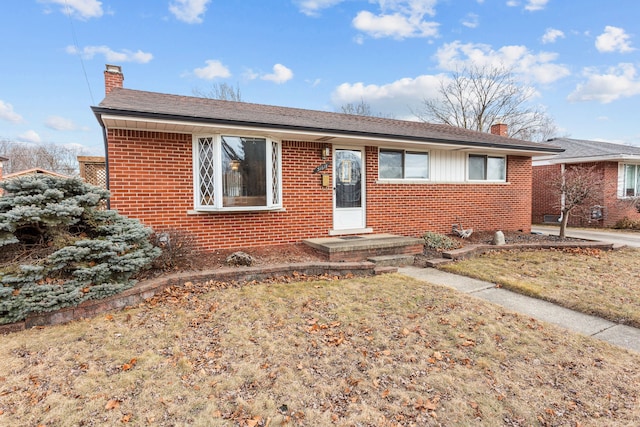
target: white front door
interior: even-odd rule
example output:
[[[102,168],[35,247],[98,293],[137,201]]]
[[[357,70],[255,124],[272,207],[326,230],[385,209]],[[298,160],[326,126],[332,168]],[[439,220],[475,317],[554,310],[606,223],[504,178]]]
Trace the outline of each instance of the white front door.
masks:
[[[334,169],[333,173],[334,181],[334,230],[353,230],[364,229],[366,225],[365,214],[365,195],[364,188],[365,178],[364,155],[363,149],[353,148],[335,148],[333,159]]]

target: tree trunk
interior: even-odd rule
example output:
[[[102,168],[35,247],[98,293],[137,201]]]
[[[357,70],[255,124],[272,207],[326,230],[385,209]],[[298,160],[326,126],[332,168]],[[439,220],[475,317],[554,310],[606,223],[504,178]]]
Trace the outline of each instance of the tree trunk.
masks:
[[[564,239],[566,235],[566,229],[569,217],[569,212],[563,209],[562,214],[562,219],[560,227],[559,238]]]

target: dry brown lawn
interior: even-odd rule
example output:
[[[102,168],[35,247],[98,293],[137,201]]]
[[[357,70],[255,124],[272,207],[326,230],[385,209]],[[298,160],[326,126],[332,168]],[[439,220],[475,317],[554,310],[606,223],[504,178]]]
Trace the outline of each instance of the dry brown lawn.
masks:
[[[473,277],[495,283],[514,291],[545,300],[585,313],[595,315],[619,323],[640,327],[640,249],[627,248],[619,251],[607,251],[576,249],[560,251],[537,250],[519,251],[495,251],[476,258],[443,266],[444,270]]]
[[[209,283],[170,289],[155,299],[137,307],[70,324],[29,330],[4,336],[0,342],[0,426],[90,426],[94,425],[179,426],[436,426],[524,426],[535,425],[590,426],[640,425],[640,356],[596,340],[574,334],[447,289],[395,274],[370,278],[236,285]]]

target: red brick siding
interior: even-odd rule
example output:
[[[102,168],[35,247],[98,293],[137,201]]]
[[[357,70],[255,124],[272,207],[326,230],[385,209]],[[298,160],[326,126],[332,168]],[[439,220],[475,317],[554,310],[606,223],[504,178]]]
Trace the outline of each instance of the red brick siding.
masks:
[[[617,195],[618,173],[618,162],[605,162],[603,165],[603,171],[606,190],[604,201],[604,206],[606,207],[604,225],[606,227],[613,227],[617,222],[625,217],[636,221],[640,221],[640,213],[630,204],[629,200],[619,199]]]
[[[333,225],[333,193],[331,188],[322,188],[320,175],[311,173],[321,162],[322,143],[282,141],[282,163],[283,211],[188,214],[193,207],[192,135],[130,130],[109,130],[107,134],[111,199],[111,207],[125,215],[139,219],[156,230],[178,229],[193,234],[205,249],[249,247],[297,242],[306,238],[327,236]],[[377,233],[387,232],[416,237],[428,230],[449,233],[452,225],[460,218],[464,227],[479,230],[530,230],[531,164],[529,157],[508,157],[507,183],[493,184],[377,184],[377,147],[366,147],[366,166],[367,225]]]
[[[108,134],[109,172],[112,208],[125,215],[139,219],[156,230],[179,229],[193,234],[204,248],[210,249],[257,246],[295,242],[307,238],[327,235],[332,226],[332,190],[320,186],[320,176],[311,172],[322,162],[320,155],[322,145],[308,142],[282,142],[283,198],[284,212],[245,212],[188,214],[193,208],[192,140],[191,134],[178,134],[125,130],[110,130]]]
[[[532,176],[532,223],[537,224],[543,223],[544,219],[544,215],[560,215],[559,201],[549,188],[548,184],[561,173],[561,165],[545,165],[543,166],[537,166],[533,167]]]
[[[597,163],[584,163],[567,165],[567,167],[580,165],[586,167],[597,165],[596,170],[601,174],[604,185],[600,203],[604,208],[604,217],[602,221],[591,221],[584,215],[572,215],[569,221],[569,226],[594,226],[613,227],[618,221],[626,216],[635,220],[640,220],[640,214],[624,200],[620,200],[617,195],[618,187],[618,162],[599,162]],[[561,165],[533,166],[532,223],[542,223],[544,214],[560,215],[560,210],[557,206],[559,202],[547,188],[546,183],[561,173]]]
[[[462,222],[462,227],[485,231],[502,230],[519,230],[530,231],[531,189],[531,158],[508,156],[507,169],[507,183],[457,184],[450,183],[400,184],[376,183],[378,174],[378,150],[374,147],[367,147],[366,153],[367,169],[367,225],[373,228],[375,232],[385,232],[417,237],[427,231],[451,233],[452,224]]]

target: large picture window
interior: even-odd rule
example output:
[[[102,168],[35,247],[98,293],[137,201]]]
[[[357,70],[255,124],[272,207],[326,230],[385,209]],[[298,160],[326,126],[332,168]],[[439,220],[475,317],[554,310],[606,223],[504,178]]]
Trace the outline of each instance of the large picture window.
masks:
[[[624,164],[624,178],[623,197],[640,197],[640,165],[636,165]]]
[[[256,210],[277,208],[281,207],[280,144],[267,138],[221,135],[194,138],[195,206],[196,210]]]
[[[379,179],[429,179],[429,152],[416,152],[400,150],[380,149],[379,154]]]
[[[506,181],[506,158],[501,156],[494,156],[469,154],[468,158],[468,180],[499,181]]]

